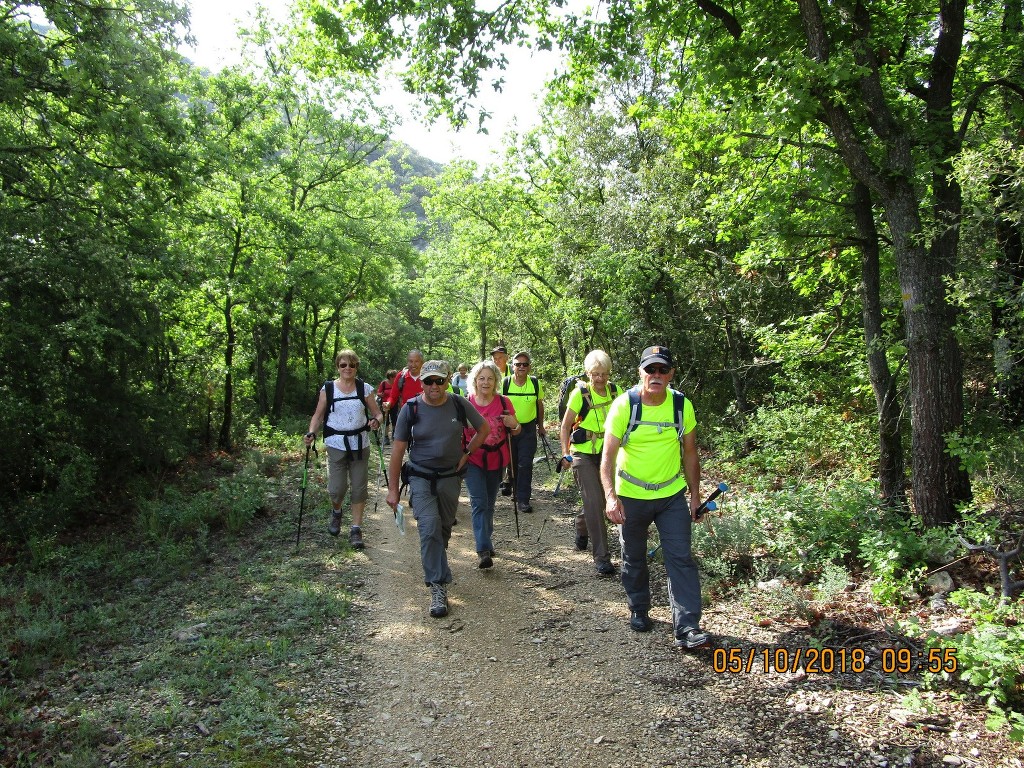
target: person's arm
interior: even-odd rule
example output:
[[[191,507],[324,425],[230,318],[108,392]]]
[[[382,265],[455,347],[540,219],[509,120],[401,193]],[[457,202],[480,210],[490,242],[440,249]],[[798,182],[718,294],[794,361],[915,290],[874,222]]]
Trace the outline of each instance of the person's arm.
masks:
[[[542,389],[538,381],[537,413],[537,418],[538,436],[545,436],[546,432],[544,426],[544,405]]]
[[[375,395],[373,391],[365,396],[364,400],[371,415],[369,425],[372,430],[376,431],[381,426],[383,419],[382,412],[377,404]]]
[[[615,491],[614,475],[617,455],[620,445],[620,439],[606,430],[603,447],[600,473],[606,501],[605,514],[612,523],[621,525],[624,521],[624,513],[621,502]]]
[[[304,441],[305,445],[310,446],[315,442],[317,429],[319,428],[323,421],[326,408],[326,394],[325,389],[321,388],[316,408],[310,421],[307,433],[304,437]]]
[[[461,470],[468,461],[469,455],[479,448],[485,441],[490,433],[490,424],[475,408],[472,404],[466,401],[467,411],[467,418],[472,426],[476,431],[472,439],[465,449],[462,457],[457,465],[457,470]]]
[[[392,451],[389,463],[388,486],[388,492],[386,502],[392,509],[396,508],[399,501],[399,485],[401,472],[404,456],[408,446],[408,441],[401,441],[397,439],[392,441]]]
[[[564,461],[566,466],[560,467],[564,470],[572,463],[571,442],[571,438],[572,428],[576,421],[577,416],[577,412],[571,408],[567,407],[560,425],[560,443],[562,455],[560,462],[560,466]]]
[[[700,478],[701,474],[699,454],[697,447],[696,430],[694,429],[684,435],[683,444],[683,461],[685,477],[690,494],[690,509],[692,519],[700,504]]]

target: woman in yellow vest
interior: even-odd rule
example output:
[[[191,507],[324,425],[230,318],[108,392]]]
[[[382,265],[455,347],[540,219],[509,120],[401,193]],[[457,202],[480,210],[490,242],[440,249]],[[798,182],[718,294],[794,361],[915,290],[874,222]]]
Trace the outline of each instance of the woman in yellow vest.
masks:
[[[594,564],[599,575],[610,576],[617,572],[611,561],[604,511],[605,502],[600,475],[601,454],[604,441],[604,426],[609,407],[619,391],[617,386],[610,383],[611,359],[603,350],[593,350],[585,357],[584,366],[587,382],[578,381],[568,398],[560,429],[562,457],[558,466],[562,472],[571,468],[582,497],[583,511],[576,516],[576,548],[584,552],[591,541]]]

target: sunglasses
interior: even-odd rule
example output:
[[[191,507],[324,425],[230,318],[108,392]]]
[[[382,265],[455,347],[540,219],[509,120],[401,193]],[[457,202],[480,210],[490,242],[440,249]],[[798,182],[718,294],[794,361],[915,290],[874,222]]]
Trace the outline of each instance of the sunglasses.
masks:
[[[648,366],[643,369],[648,374],[668,374],[671,369],[669,366],[657,364]]]
[[[339,363],[337,367],[341,369],[349,368],[350,367],[354,369],[358,367],[356,364],[352,364],[345,362],[341,362],[343,363]]]
[[[528,362],[515,362],[513,367],[530,367],[530,363]]]
[[[439,386],[445,383],[445,379],[441,378],[434,378],[432,377],[423,379],[423,384],[427,386]]]

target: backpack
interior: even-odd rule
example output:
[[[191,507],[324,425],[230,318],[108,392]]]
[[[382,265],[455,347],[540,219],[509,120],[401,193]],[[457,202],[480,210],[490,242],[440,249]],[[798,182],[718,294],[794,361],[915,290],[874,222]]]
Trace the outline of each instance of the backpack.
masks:
[[[522,392],[510,393],[509,389],[513,379],[510,376],[503,379],[502,384],[502,394],[507,397],[518,396],[528,397],[530,393]],[[529,380],[533,386],[533,395],[535,399],[539,400],[539,385],[537,376],[530,375]]]
[[[674,422],[654,422],[642,420],[642,405],[639,388],[633,388],[628,391],[630,410],[630,417],[627,427],[619,446],[625,446],[628,442],[631,435],[641,424],[658,427],[659,434],[664,428],[673,426],[676,430],[681,445],[684,438],[684,409],[686,397],[683,393],[672,389],[673,400]],[[628,473],[621,467],[617,469],[618,476],[631,483],[651,491],[655,491],[669,486],[685,475],[685,467],[681,466],[679,474],[662,482],[656,483],[647,482]]]
[[[582,403],[573,426],[573,430],[580,425],[586,417],[593,405],[593,401],[590,388],[586,383],[577,382],[576,387],[580,390],[582,397]],[[613,401],[621,392],[620,388],[612,382],[608,382],[607,387]],[[564,412],[567,408],[567,402],[572,390],[565,398],[566,404],[566,408],[560,408],[561,416],[564,416]]]
[[[657,426],[659,433],[666,427],[675,427],[680,443],[683,439],[685,433],[684,418],[684,410],[686,399],[685,393],[672,389],[675,421],[671,422],[654,422],[642,420],[642,403],[639,388],[633,388],[628,391],[630,414],[628,425],[620,444],[624,447],[628,442],[632,433],[641,425]]]
[[[407,460],[402,466],[400,474],[401,483],[400,494],[409,483],[409,477],[414,476],[430,480],[430,491],[432,495],[437,496],[437,480],[458,476],[458,472],[439,472],[435,471],[423,472],[414,469]],[[404,407],[409,409],[407,421],[410,432],[409,447],[415,442],[414,426],[418,419],[418,410],[422,395],[418,395],[408,400]],[[467,420],[465,404],[458,395],[450,398],[455,407],[458,418],[463,427],[471,426]],[[461,431],[463,450],[467,446],[464,429]]]
[[[558,407],[558,413],[559,421],[563,419],[567,406],[568,400],[574,388],[580,380],[585,379],[585,374],[578,374],[569,376],[563,380],[559,388]]]
[[[345,447],[350,462],[354,457],[360,460],[364,457],[361,437],[358,450],[354,451],[349,442],[349,437],[359,435],[363,432],[369,431],[369,424],[370,414],[365,402],[365,382],[358,376],[355,380],[355,392],[350,395],[335,397],[334,390],[334,380],[325,380],[324,387],[327,405],[323,420],[323,439],[335,435],[343,435]],[[362,427],[350,430],[336,430],[328,425],[328,415],[334,411],[335,403],[347,400],[358,400],[362,402],[366,421]]]
[[[417,395],[409,400],[404,407],[409,407],[410,411],[407,422],[410,432],[410,446],[415,440],[413,428],[418,420],[418,410],[421,399],[421,395]],[[466,428],[471,426],[467,419],[467,414],[464,402],[460,396],[454,396],[449,398],[453,403],[455,407],[458,419]],[[465,434],[463,431],[463,449],[466,445]]]

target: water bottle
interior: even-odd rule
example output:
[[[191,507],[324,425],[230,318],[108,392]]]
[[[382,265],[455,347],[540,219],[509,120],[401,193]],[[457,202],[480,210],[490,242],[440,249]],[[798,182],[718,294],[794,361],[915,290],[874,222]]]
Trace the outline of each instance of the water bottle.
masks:
[[[395,511],[395,518],[396,526],[402,535],[406,535],[406,528],[405,515],[407,507],[405,503],[400,501],[396,506]]]

